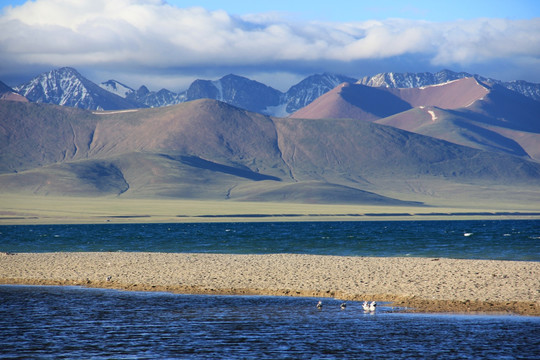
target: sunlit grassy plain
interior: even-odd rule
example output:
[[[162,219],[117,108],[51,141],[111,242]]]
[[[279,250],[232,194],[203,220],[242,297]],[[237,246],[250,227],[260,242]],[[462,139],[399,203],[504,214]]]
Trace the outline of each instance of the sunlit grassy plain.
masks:
[[[109,197],[65,197],[10,195],[3,194],[0,203],[0,224],[58,224],[81,223],[156,223],[201,222],[288,221],[309,221],[346,220],[351,221],[374,220],[423,220],[450,219],[454,220],[479,218],[486,219],[540,219],[540,205],[533,200],[524,204],[508,204],[481,206],[470,204],[466,206],[445,206],[439,205],[411,207],[360,205],[310,204],[267,202],[211,201],[197,200],[161,199],[140,199]]]

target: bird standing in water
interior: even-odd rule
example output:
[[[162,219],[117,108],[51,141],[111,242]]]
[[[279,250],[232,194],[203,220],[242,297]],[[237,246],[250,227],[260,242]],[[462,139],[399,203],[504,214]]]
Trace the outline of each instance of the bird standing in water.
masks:
[[[322,308],[322,301],[319,301],[317,304],[317,309],[321,310]]]
[[[370,309],[368,302],[366,301],[364,301],[362,305],[364,311],[369,311],[369,307]]]

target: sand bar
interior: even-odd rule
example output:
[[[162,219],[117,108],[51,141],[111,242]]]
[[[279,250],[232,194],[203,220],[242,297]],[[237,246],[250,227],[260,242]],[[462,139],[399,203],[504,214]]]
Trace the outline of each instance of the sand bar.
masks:
[[[82,253],[61,252],[57,253],[0,253],[0,284],[83,285],[81,286],[143,291],[163,291],[191,294],[273,295],[323,297],[332,297],[346,300],[392,302],[392,306],[407,307],[419,312],[493,312],[540,316],[540,263],[536,262],[392,257],[394,258],[325,256],[286,254],[252,255],[237,255],[186,253],[108,252]]]

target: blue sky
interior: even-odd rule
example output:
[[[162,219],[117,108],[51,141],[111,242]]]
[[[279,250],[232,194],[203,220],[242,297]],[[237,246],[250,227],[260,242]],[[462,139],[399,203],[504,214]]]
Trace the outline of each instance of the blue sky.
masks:
[[[165,88],[175,91],[185,90],[194,79],[216,79],[231,73],[257,80],[284,91],[310,74],[326,72],[337,73],[357,78],[384,72],[434,72],[444,69],[469,72],[502,80],[523,80],[540,83],[540,0],[505,1],[501,0],[405,1],[378,0],[374,1],[333,0],[324,2],[297,0],[252,1],[126,0],[56,0],[8,1],[0,0],[0,79],[13,87],[45,71],[64,66],[74,67],[91,80],[98,82],[115,79],[135,88],[144,84],[153,90]]]
[[[449,21],[461,19],[490,18],[527,19],[540,16],[540,1],[536,0],[420,0],[401,1],[397,0],[361,0],[357,1],[343,0],[318,1],[306,0],[239,1],[204,1],[168,0],[167,2],[180,7],[201,6],[211,10],[217,10],[222,9],[233,14],[241,15],[254,13],[277,12],[288,13],[292,16],[305,20],[344,21],[382,20],[389,18],[400,18],[436,21]]]

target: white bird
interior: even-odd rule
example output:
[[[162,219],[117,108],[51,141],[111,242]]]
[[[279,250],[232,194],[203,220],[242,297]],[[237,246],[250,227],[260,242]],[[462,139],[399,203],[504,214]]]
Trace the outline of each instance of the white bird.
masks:
[[[340,306],[341,310],[345,310],[346,308],[346,303],[342,303]]]
[[[362,305],[364,311],[369,311],[369,306],[367,301],[364,301]]]
[[[317,309],[321,310],[322,308],[322,301],[319,301],[317,304]]]
[[[373,312],[377,309],[376,308],[377,305],[375,301],[374,301],[370,303],[369,308],[370,311]]]

